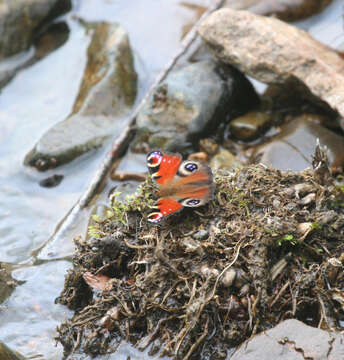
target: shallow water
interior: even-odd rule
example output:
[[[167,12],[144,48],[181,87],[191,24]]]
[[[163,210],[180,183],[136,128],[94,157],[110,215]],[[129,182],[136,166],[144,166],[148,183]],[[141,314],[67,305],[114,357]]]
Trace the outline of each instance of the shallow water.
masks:
[[[195,21],[200,13],[196,9],[176,0],[157,2],[153,0],[139,0],[123,2],[112,0],[75,0],[72,12],[63,17],[70,29],[69,39],[64,45],[36,64],[19,72],[16,77],[0,92],[0,261],[10,263],[14,266],[13,276],[22,282],[0,309],[0,339],[12,348],[27,356],[50,359],[62,359],[62,345],[55,346],[54,338],[56,325],[71,314],[65,307],[53,303],[62,288],[65,272],[71,265],[68,258],[48,261],[37,261],[31,255],[46,242],[54,232],[56,227],[84,191],[106,150],[102,149],[90,153],[60,168],[43,173],[23,166],[23,158],[44,132],[54,124],[64,119],[70,112],[77,94],[86,63],[86,52],[90,39],[78,18],[88,21],[118,21],[128,30],[135,57],[135,65],[139,78],[139,92],[137,104],[157,75],[176,52],[179,47],[184,27]],[[342,0],[337,0],[324,13],[299,23],[302,28],[310,29],[313,36],[336,48],[344,42]],[[128,155],[120,165],[121,169],[140,171],[144,169],[144,158]],[[64,178],[61,184],[54,188],[39,187],[39,181],[54,174],[63,174]],[[132,359],[144,357],[125,345],[115,359],[126,359],[129,352]],[[198,0],[187,3],[203,6],[207,5],[207,0]],[[82,228],[75,229],[75,233],[85,234],[87,217]],[[65,253],[69,254],[73,246],[69,237],[69,248]],[[111,185],[104,190],[104,199]]]

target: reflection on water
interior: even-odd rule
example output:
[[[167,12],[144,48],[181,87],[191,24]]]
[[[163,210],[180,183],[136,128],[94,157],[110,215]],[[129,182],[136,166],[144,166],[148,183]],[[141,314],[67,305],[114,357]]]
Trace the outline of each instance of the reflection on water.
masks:
[[[76,18],[81,18],[87,21],[118,21],[128,30],[135,57],[135,65],[139,78],[139,99],[178,48],[184,27],[196,19],[197,7],[183,5],[176,0],[157,2],[153,0],[139,0],[123,2],[112,0],[84,0],[75,2],[73,12],[63,17],[70,29],[69,38],[65,44],[39,62],[19,72],[16,77],[0,92],[0,260],[16,264],[29,262],[32,251],[40,247],[51,236],[56,226],[82,194],[104,153],[104,149],[92,152],[63,167],[43,173],[22,166],[23,158],[44,132],[54,124],[64,119],[70,112],[77,94],[86,63],[86,52],[90,39],[84,28]],[[54,300],[63,286],[64,274],[71,263],[61,260],[41,263],[27,267],[23,266],[14,272],[13,276],[24,281],[4,304],[5,310],[0,310],[0,339],[12,348],[26,355],[41,355],[48,359],[62,359],[62,349],[60,345],[55,347],[54,337],[56,324],[69,315],[66,308],[54,304]],[[334,47],[344,42],[341,0],[337,0],[322,14],[299,23],[303,28],[311,28],[311,34]],[[44,188],[38,185],[41,180],[55,174],[65,175],[62,184],[53,188]],[[130,156],[120,165],[121,169],[143,171],[144,158],[138,160]],[[147,355],[139,355],[126,344],[115,359],[126,359],[129,352],[132,359],[143,358]],[[187,2],[194,5],[207,6],[207,0],[196,0]],[[107,185],[104,194],[110,189]],[[72,249],[72,244],[66,253]]]

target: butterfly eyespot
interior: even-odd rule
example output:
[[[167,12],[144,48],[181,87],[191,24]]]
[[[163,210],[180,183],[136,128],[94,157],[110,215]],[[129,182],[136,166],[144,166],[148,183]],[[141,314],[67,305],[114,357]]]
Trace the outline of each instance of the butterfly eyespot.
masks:
[[[163,216],[164,215],[160,212],[153,212],[149,214],[147,218],[149,222],[154,223],[158,223],[162,220]]]
[[[193,172],[197,170],[198,169],[198,165],[196,163],[190,162],[191,163],[186,163],[184,166],[185,170],[191,172]]]
[[[201,199],[184,199],[181,203],[183,206],[188,207],[198,207],[198,206],[202,205],[202,203]]]
[[[163,156],[163,154],[159,151],[151,151],[147,156],[147,163],[148,167],[154,167],[159,166],[162,160]]]
[[[194,172],[198,170],[199,168],[198,164],[194,162],[187,161],[186,163],[185,161],[179,169],[179,171],[178,171],[181,176],[187,176]]]

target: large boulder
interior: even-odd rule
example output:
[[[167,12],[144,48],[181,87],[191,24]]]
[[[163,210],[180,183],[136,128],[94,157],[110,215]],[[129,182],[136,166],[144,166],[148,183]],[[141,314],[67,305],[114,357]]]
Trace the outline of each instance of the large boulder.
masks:
[[[199,29],[200,34],[215,56],[224,62],[235,66],[245,73],[265,83],[293,83],[300,87],[303,94],[315,98],[328,109],[332,108],[344,118],[344,61],[336,52],[315,40],[306,32],[276,19],[255,15],[247,11],[238,11],[230,9],[221,9],[210,15],[201,25]]]

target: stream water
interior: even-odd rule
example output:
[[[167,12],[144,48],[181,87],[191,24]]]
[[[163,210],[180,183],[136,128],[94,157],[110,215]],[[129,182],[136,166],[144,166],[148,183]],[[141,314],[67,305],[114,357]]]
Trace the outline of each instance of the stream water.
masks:
[[[57,257],[50,260],[37,260],[35,256],[37,249],[43,246],[54,232],[56,227],[82,194],[105,153],[106,148],[94,151],[62,167],[43,173],[23,166],[24,156],[34,145],[42,134],[54,124],[64,119],[71,110],[80,85],[87,58],[86,53],[90,38],[78,20],[120,22],[128,31],[135,58],[135,65],[139,80],[138,103],[154,79],[179,48],[184,29],[196,21],[200,14],[200,9],[208,4],[208,0],[198,0],[183,2],[176,0],[168,0],[157,2],[153,0],[139,0],[123,2],[116,0],[81,0],[73,2],[73,10],[58,20],[66,22],[70,30],[69,37],[64,45],[39,62],[19,72],[15,77],[0,93],[0,262],[8,263],[13,270],[12,275],[22,283],[0,307],[0,340],[29,358],[62,359],[62,345],[55,346],[54,338],[56,326],[71,314],[65,307],[53,303],[62,288],[66,271],[71,265],[69,256]],[[314,37],[335,48],[343,47],[343,0],[336,0],[321,14],[298,23],[300,27],[308,29]],[[144,159],[127,157],[121,165],[125,170],[144,171]],[[45,188],[38,185],[41,180],[54,174],[64,175],[63,183],[53,188]],[[146,357],[124,344],[115,359],[127,359],[129,352],[132,359]],[[75,231],[83,235],[86,230],[85,226]]]

